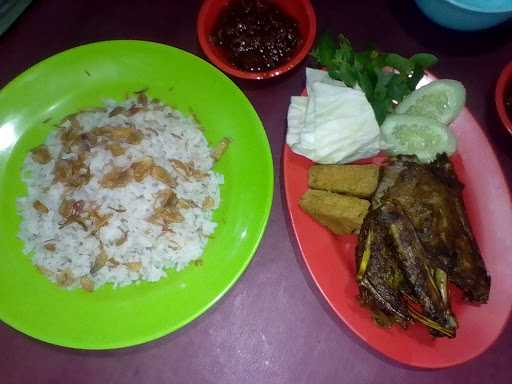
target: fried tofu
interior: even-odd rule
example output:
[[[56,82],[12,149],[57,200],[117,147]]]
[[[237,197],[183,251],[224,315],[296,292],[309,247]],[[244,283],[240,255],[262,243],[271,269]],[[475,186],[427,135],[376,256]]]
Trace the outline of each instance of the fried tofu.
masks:
[[[370,205],[369,201],[355,197],[319,190],[309,189],[300,199],[299,204],[302,209],[320,223],[325,226],[337,235],[348,234],[358,231],[368,211]]]
[[[377,187],[379,179],[379,166],[372,164],[365,165],[314,165],[309,170],[309,177],[308,184],[310,188],[314,189],[347,194],[360,197],[369,197],[373,194]]]

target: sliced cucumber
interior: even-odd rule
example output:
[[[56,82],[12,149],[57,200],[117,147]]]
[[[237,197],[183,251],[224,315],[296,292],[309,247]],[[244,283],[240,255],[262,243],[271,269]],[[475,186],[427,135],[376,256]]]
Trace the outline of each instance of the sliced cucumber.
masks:
[[[442,80],[436,80],[416,90],[406,97],[396,108],[396,113],[401,114],[419,115],[432,118],[446,125],[450,124],[458,115],[464,106],[465,102],[465,89],[460,81],[444,79]]]
[[[455,153],[456,143],[455,138],[447,126],[434,119],[422,116],[402,114],[400,115],[394,114],[388,116],[381,127],[383,149],[394,155],[402,154],[407,155],[416,155],[421,162],[430,162],[434,160],[438,154],[445,153],[449,155]]]

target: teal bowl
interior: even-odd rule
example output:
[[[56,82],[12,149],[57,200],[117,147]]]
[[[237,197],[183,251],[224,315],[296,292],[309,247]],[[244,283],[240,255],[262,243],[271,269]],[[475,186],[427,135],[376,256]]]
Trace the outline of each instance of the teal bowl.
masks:
[[[504,22],[512,17],[512,0],[415,0],[417,5],[424,14],[434,22],[440,25],[451,29],[463,31],[474,31],[486,29],[497,25]]]

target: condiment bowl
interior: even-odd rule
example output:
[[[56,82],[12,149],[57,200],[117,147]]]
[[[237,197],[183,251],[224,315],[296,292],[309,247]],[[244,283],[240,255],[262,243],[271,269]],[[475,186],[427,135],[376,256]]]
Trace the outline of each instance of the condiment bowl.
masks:
[[[512,97],[512,61],[505,66],[498,79],[495,90],[495,102],[498,114],[501,121],[510,134],[512,134],[512,108],[509,108],[509,112],[507,114],[507,109],[505,103],[505,97]]]
[[[223,9],[230,4],[233,0],[205,0],[202,4],[198,15],[197,26],[197,33],[199,42],[202,49],[209,60],[220,69],[230,75],[241,78],[258,80],[270,78],[278,76],[289,71],[296,66],[304,59],[311,49],[315,39],[316,33],[316,16],[310,0],[274,0],[270,2],[274,4],[284,13],[296,21],[301,39],[300,45],[296,48],[294,53],[287,62],[271,70],[260,72],[252,72],[239,69],[229,62],[224,52],[212,42],[211,34]]]
[[[504,22],[512,17],[512,1],[500,0],[415,0],[417,5],[424,14],[434,22],[445,27],[456,30],[465,31],[475,31],[489,28]]]

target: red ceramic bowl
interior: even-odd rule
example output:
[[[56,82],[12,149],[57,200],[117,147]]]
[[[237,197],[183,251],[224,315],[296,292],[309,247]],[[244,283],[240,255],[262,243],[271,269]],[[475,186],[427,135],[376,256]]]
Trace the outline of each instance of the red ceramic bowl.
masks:
[[[503,124],[510,134],[512,134],[512,118],[509,113],[507,113],[505,106],[505,97],[508,95],[510,98],[512,95],[512,62],[510,62],[504,69],[501,73],[496,86],[495,93],[495,102],[499,117]]]
[[[224,72],[237,77],[247,79],[264,79],[274,77],[282,74],[290,70],[302,61],[310,51],[314,42],[316,34],[316,16],[310,0],[272,0],[282,11],[291,17],[297,22],[300,33],[302,37],[302,42],[288,62],[271,70],[263,72],[252,72],[240,70],[231,64],[226,58],[222,50],[215,46],[211,40],[210,35],[223,8],[227,6],[232,0],[205,0],[200,9],[197,22],[197,34],[202,49],[210,61]]]

